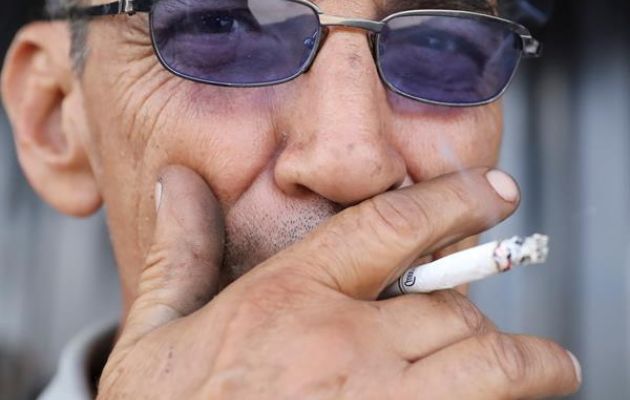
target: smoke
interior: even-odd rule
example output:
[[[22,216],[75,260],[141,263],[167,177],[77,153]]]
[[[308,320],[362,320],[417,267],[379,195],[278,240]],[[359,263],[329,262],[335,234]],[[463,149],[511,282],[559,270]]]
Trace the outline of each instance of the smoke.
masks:
[[[444,160],[458,172],[463,179],[465,185],[469,192],[476,193],[481,197],[485,195],[485,190],[479,186],[478,182],[470,172],[469,167],[465,166],[457,155],[452,146],[447,139],[447,135],[435,135],[435,139],[437,143],[437,148]],[[495,226],[501,219],[501,215],[498,209],[494,213],[490,214],[489,218],[487,222],[488,226]]]

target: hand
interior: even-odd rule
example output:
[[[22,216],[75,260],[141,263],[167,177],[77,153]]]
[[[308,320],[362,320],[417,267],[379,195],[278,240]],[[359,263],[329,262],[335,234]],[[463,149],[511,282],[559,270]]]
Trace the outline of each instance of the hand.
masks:
[[[478,400],[535,398],[568,394],[578,389],[580,377],[567,350],[545,339],[501,333],[464,297],[453,291],[375,301],[380,291],[418,257],[482,231],[508,216],[516,208],[518,193],[513,181],[495,171],[491,175],[504,179],[504,188],[496,192],[485,177],[485,169],[447,176],[379,196],[341,212],[303,240],[261,264],[215,296],[223,246],[221,212],[203,179],[183,167],[170,167],[164,173],[154,242],[143,270],[138,296],[101,377],[98,399],[457,399]]]

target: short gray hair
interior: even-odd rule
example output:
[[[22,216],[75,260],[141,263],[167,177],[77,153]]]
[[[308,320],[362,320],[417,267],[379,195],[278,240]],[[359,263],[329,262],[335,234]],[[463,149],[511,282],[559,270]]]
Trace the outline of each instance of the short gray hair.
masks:
[[[78,72],[82,72],[87,55],[87,48],[86,44],[89,24],[87,20],[80,18],[75,18],[70,21],[71,49],[70,56],[71,56],[73,63]],[[61,10],[81,5],[85,0],[46,0],[46,10],[49,15],[55,15]]]

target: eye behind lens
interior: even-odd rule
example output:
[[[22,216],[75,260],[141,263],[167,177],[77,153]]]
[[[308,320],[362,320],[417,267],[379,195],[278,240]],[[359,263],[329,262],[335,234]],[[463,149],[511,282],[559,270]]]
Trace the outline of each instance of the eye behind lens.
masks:
[[[379,36],[377,50],[379,66],[383,79],[396,91],[406,96],[432,102],[459,105],[477,104],[489,101],[501,94],[510,81],[520,60],[521,54],[520,36],[515,33],[511,26],[495,19],[457,15],[435,15],[423,13],[402,15],[388,20]]]
[[[174,73],[196,81],[231,86],[253,86],[277,83],[291,78],[299,74],[311,59],[319,37],[320,28],[317,11],[305,4],[289,0],[218,0],[214,1],[198,0],[162,0],[155,5],[151,15],[151,26],[154,45],[163,64]]]

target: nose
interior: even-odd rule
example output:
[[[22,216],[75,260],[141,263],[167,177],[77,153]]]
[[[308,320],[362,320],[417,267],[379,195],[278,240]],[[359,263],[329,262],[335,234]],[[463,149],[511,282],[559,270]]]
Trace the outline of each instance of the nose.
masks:
[[[283,119],[283,129],[286,142],[275,164],[274,177],[279,188],[289,194],[303,193],[305,189],[340,205],[351,205],[401,185],[406,175],[406,166],[401,156],[391,143],[390,121],[385,90],[379,79],[365,35],[355,31],[338,31],[330,34],[309,73],[302,76],[292,87],[291,104],[284,103],[288,115]]]

